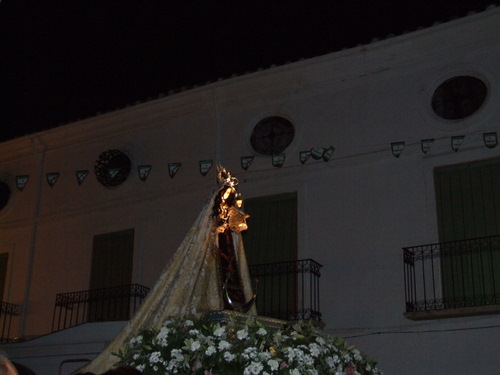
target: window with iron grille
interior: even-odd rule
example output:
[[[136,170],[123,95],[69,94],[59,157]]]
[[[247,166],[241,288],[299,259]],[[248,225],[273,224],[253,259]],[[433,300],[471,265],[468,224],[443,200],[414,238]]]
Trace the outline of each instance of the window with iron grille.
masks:
[[[277,264],[286,264],[284,262],[293,262],[297,260],[297,198],[296,193],[290,193],[245,200],[245,212],[251,216],[247,221],[250,228],[242,233],[247,258],[250,265]],[[260,314],[288,319],[288,315],[294,315],[297,309],[296,272],[271,273],[250,276],[259,279],[257,303],[257,308]]]
[[[125,320],[129,319],[130,315],[130,296],[118,294],[103,296],[102,291],[114,287],[120,287],[131,284],[133,260],[134,229],[128,229],[122,231],[102,234],[94,236],[93,241],[92,267],[89,288],[91,292],[88,314],[88,321],[102,321]]]
[[[456,241],[468,241],[473,239],[500,235],[500,159],[494,159],[436,168],[434,172],[439,235],[441,243],[452,243]],[[458,298],[463,298],[470,301],[479,300],[478,295],[488,295],[500,293],[500,249],[492,248],[474,248],[474,252],[468,247],[459,247],[455,246],[441,246],[440,252],[441,266],[442,293],[445,301],[454,301]]]

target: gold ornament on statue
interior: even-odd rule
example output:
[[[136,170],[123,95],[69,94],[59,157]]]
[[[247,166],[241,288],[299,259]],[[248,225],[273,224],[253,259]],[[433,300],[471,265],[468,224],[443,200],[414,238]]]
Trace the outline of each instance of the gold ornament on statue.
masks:
[[[249,215],[238,209],[233,206],[229,208],[229,229],[234,232],[239,233],[243,231],[248,229],[248,227],[246,223],[246,219],[249,218]]]
[[[235,251],[233,235],[238,234],[249,228],[245,220],[250,217],[243,210],[243,201],[240,194],[236,190],[239,181],[234,177],[225,168],[218,166],[218,175],[219,191],[214,202],[213,210],[213,214],[215,221],[215,231],[217,235],[217,252],[220,264],[221,276],[222,293],[224,301],[224,308],[241,312],[248,312],[252,307],[255,302],[256,295],[254,292],[252,297],[247,302],[243,289],[243,285],[241,277],[238,257]]]
[[[223,233],[228,229],[234,232],[239,233],[249,228],[247,227],[246,220],[250,216],[242,211],[243,201],[240,194],[236,192],[236,186],[238,185],[238,181],[235,177],[231,176],[231,173],[222,167],[218,167],[218,182],[221,186],[218,199],[216,201],[214,207],[214,214],[218,217],[216,229],[218,233]]]

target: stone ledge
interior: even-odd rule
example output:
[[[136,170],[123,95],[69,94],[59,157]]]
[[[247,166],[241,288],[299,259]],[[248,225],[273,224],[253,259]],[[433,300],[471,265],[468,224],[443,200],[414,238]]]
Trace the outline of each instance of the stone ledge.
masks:
[[[433,310],[414,312],[407,312],[402,315],[411,320],[427,320],[449,318],[472,316],[481,315],[500,314],[500,305],[490,305],[486,306],[480,306],[459,308],[451,309]]]

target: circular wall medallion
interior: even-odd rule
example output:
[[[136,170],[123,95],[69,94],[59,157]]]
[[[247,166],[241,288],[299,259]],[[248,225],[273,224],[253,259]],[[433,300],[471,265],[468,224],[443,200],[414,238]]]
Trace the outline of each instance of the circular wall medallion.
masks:
[[[447,79],[437,87],[433,94],[431,103],[433,111],[440,117],[447,120],[456,120],[465,118],[471,115],[481,107],[487,96],[488,90],[486,85],[481,79],[471,76],[463,75],[465,76],[457,76]]]
[[[10,197],[11,191],[7,183],[0,181],[0,210],[4,208],[7,204]]]
[[[99,158],[96,160],[94,169],[95,171],[96,177],[101,184],[107,187],[115,187],[123,183],[129,176],[131,168],[131,160],[126,154],[119,150],[109,150],[100,154]]]
[[[295,130],[291,122],[284,118],[276,116],[272,116],[263,119],[255,126],[252,132],[250,140],[253,149],[259,153],[265,155],[274,155],[282,153],[291,143],[295,134]]]

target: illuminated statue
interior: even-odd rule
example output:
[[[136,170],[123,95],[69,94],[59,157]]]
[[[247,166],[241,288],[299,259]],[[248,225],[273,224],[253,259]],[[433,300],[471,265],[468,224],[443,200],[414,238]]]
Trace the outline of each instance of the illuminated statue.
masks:
[[[221,187],[214,201],[214,205],[213,209],[216,220],[216,230],[218,234],[216,244],[220,263],[221,281],[223,287],[224,309],[233,310],[246,313],[253,305],[255,301],[256,295],[254,294],[250,300],[246,301],[241,277],[238,265],[239,261],[237,253],[234,248],[233,233],[240,233],[248,228],[246,220],[249,216],[242,211],[242,207],[243,203],[240,195],[236,191],[237,179],[231,176],[230,172],[219,166],[218,173],[218,182]]]
[[[213,311],[232,310],[253,315],[257,314],[254,304],[255,298],[251,283],[240,231],[247,230],[246,219],[248,215],[243,214],[241,196],[236,191],[237,181],[225,168],[219,167],[218,174],[218,188],[206,203],[195,222],[147,297],[136,313],[110,344],[90,364],[79,370],[81,372],[101,373],[111,368],[118,358],[111,353],[119,352],[143,327],[160,327],[164,321],[173,316],[202,316]]]

